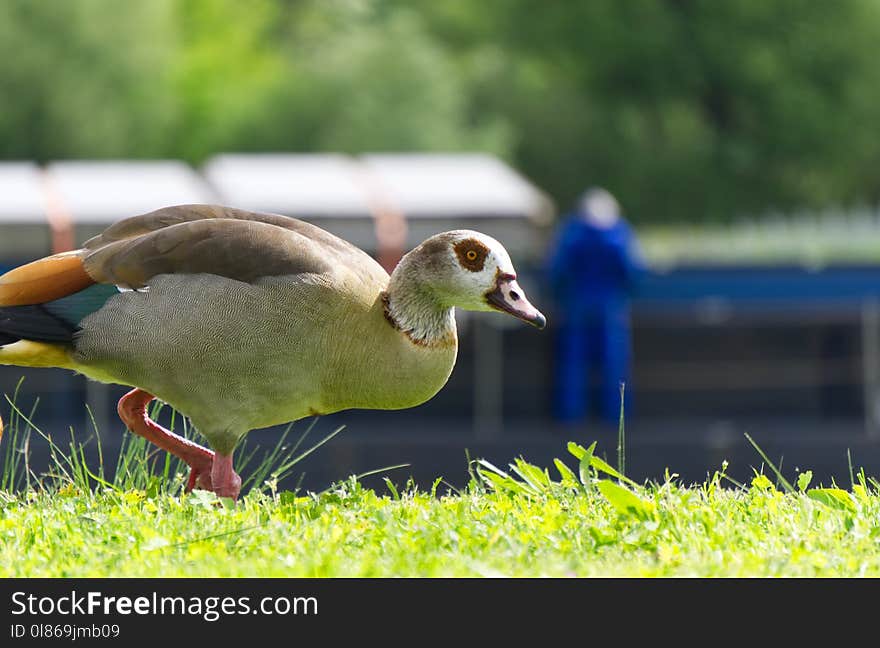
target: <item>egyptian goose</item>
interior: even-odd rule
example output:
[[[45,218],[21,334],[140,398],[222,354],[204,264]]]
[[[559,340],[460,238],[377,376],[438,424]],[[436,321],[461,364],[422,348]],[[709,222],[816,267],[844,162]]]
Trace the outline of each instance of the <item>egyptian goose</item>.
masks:
[[[519,285],[509,255],[498,241],[476,231],[458,230],[434,235],[404,256],[390,276],[364,251],[314,225],[292,218],[209,205],[181,205],[122,220],[76,250],[35,261],[0,276],[0,364],[71,369],[94,380],[135,387],[119,401],[118,413],[129,429],[183,460],[192,468],[186,490],[196,487],[237,499],[242,482],[231,466],[233,449],[250,430],[350,408],[399,409],[419,405],[438,393],[450,375],[458,352],[454,307],[477,311],[500,310],[543,329],[546,318],[529,303]],[[208,441],[212,451],[168,431],[148,418],[146,407],[156,397],[185,414]]]

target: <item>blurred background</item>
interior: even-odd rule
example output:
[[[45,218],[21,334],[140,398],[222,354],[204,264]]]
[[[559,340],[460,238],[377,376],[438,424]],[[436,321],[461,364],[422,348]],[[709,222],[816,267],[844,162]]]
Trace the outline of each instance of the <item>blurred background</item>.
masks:
[[[549,326],[541,333],[502,316],[462,314],[459,362],[447,387],[428,404],[403,412],[342,412],[317,421],[316,436],[344,423],[348,429],[303,463],[306,487],[317,488],[349,474],[400,462],[422,484],[441,474],[456,485],[467,480],[465,450],[503,465],[520,453],[542,465],[563,454],[565,441],[599,442],[598,453],[616,454],[617,424],[607,396],[620,379],[626,383],[627,472],[636,479],[662,478],[665,468],[697,481],[729,459],[730,473],[745,478],[761,461],[742,436],[747,431],[783,469],[810,468],[819,480],[849,481],[848,456],[871,475],[880,471],[880,3],[874,0],[585,1],[535,5],[521,0],[141,0],[0,1],[0,270],[76,245],[116,220],[175,203],[210,202],[298,216],[345,237],[389,264],[431,233],[462,227],[482,230],[506,244],[532,302],[548,314]],[[0,369],[0,388],[10,394],[24,375],[18,403],[26,411],[40,398],[35,420],[46,432],[89,436],[88,402],[108,450],[123,433],[114,413],[121,388],[99,386],[66,372]],[[605,254],[574,249],[571,223],[590,220],[582,198],[589,187],[602,187],[613,195],[615,219],[628,227]],[[607,279],[615,301],[599,329],[574,315],[596,294],[560,289],[559,276]],[[620,284],[609,269],[620,256],[630,270]],[[593,238],[598,246],[612,228],[605,222]],[[270,444],[278,431],[249,435]],[[578,406],[560,409],[561,393]]]

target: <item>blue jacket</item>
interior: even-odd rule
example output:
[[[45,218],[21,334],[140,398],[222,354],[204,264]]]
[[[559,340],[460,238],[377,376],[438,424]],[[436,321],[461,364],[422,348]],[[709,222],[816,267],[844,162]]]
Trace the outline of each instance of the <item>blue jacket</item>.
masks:
[[[628,224],[621,218],[611,228],[598,228],[574,213],[568,215],[559,230],[547,262],[547,275],[553,293],[561,308],[574,314],[582,310],[590,310],[624,303],[638,278],[645,268],[638,252],[634,234]]]

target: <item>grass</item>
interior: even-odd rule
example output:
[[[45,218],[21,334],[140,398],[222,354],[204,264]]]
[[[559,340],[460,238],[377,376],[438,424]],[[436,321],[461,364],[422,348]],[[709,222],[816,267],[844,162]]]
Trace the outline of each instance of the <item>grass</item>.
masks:
[[[797,265],[809,267],[821,267],[837,263],[877,263],[880,259],[880,210],[858,210],[850,213],[771,215],[760,219],[723,224],[656,225],[640,227],[638,233],[641,248],[652,265],[659,268],[685,263],[720,265],[728,264]]]
[[[132,441],[125,449],[116,476],[108,480],[84,464],[82,447],[74,443],[65,453],[56,444],[54,466],[48,475],[27,475],[24,450],[32,428],[23,412],[13,410],[4,464],[16,472],[0,491],[0,576],[144,576],[148,577],[247,576],[607,576],[880,576],[880,483],[855,470],[849,488],[815,487],[807,470],[791,484],[765,456],[769,474],[756,470],[750,484],[738,484],[725,475],[726,464],[700,484],[684,485],[671,473],[660,482],[636,484],[596,455],[596,447],[568,443],[566,461],[556,460],[551,470],[517,458],[504,470],[482,459],[470,463],[471,482],[461,492],[445,487],[439,478],[428,491],[387,479],[385,494],[364,487],[354,476],[318,493],[278,492],[279,469],[292,470],[296,458],[322,444],[326,438],[302,451],[305,435],[295,444],[284,443],[249,464],[250,489],[237,505],[204,492],[179,493],[185,476],[180,467]]]

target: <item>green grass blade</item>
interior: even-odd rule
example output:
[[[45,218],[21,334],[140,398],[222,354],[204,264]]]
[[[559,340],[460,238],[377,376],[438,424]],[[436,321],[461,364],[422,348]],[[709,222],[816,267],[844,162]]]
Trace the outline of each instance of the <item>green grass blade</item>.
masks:
[[[601,472],[603,472],[613,477],[634,487],[638,487],[639,485],[631,479],[622,474],[609,465],[609,464],[597,456],[593,455],[590,461],[592,467]]]
[[[795,491],[794,487],[788,482],[774,463],[769,460],[769,459],[763,451],[747,432],[743,434],[750,443],[775,474],[787,493],[794,493]]]
[[[797,487],[800,492],[805,492],[809,486],[813,476],[812,470],[807,470],[799,474],[797,481]]]
[[[618,429],[618,466],[617,468],[620,474],[625,474],[625,441],[624,410],[625,388],[625,383],[621,381],[619,386],[620,398],[619,422]]]
[[[389,477],[385,476],[383,480],[391,494],[393,500],[401,500],[400,495],[396,487]]]
[[[634,515],[642,519],[648,519],[653,515],[655,508],[654,503],[643,499],[628,489],[610,480],[604,479],[597,482],[598,489],[614,508],[620,513],[630,515]]]
[[[856,483],[851,454],[850,448],[847,448],[847,459],[849,475],[850,477],[851,487],[855,487]]]
[[[549,476],[542,470],[536,466],[530,464],[521,458],[517,458],[511,466],[511,470],[522,478],[525,483],[536,493],[544,492],[549,488],[550,484]]]
[[[853,512],[857,509],[855,503],[847,491],[837,488],[815,488],[807,491],[807,496],[831,508]]]
[[[554,464],[560,475],[563,484],[569,486],[576,486],[579,482],[577,477],[571,469],[563,462],[559,458],[554,458]]]

